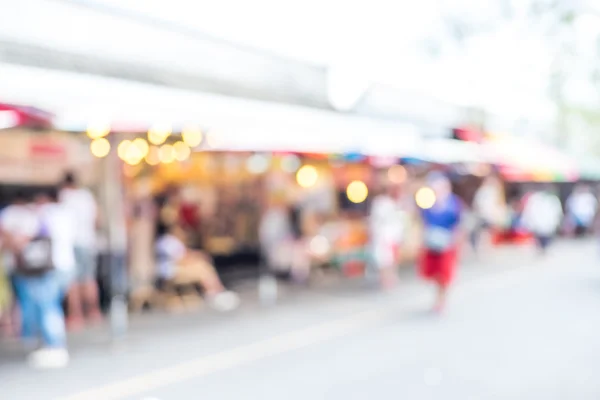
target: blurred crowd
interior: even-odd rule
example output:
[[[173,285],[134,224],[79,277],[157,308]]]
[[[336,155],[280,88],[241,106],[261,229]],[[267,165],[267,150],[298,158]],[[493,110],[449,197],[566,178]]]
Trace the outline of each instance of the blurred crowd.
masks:
[[[341,272],[345,276],[375,277],[382,289],[392,289],[396,284],[400,265],[416,263],[420,275],[438,287],[433,310],[442,312],[463,248],[469,247],[484,260],[489,255],[488,244],[506,242],[535,244],[544,255],[557,235],[585,235],[593,232],[598,215],[598,198],[589,185],[577,184],[563,202],[552,184],[521,185],[519,193],[505,194],[505,183],[494,173],[482,179],[470,200],[461,195],[448,175],[434,171],[417,180],[399,183],[385,182],[375,189],[365,204],[349,206],[334,214],[320,212],[297,203],[286,202],[284,196],[273,196],[256,209],[248,204],[249,215],[257,219],[260,263],[265,271],[304,285],[329,270]],[[97,280],[98,256],[108,249],[99,229],[100,213],[96,198],[90,190],[79,185],[74,174],[67,174],[55,189],[39,190],[30,197],[18,192],[0,214],[0,228],[3,272],[0,276],[0,322],[4,335],[20,339],[31,351],[29,360],[35,367],[59,367],[68,364],[66,332],[101,322],[103,318]],[[200,234],[201,216],[199,205],[187,199],[182,188],[171,186],[157,196],[135,205],[141,226],[129,228],[131,236],[149,236],[152,263],[151,285],[142,291],[129,289],[130,304],[171,309],[193,300],[203,299],[216,310],[225,311],[235,309],[240,303],[239,295],[226,289]],[[229,219],[224,217],[218,223],[227,224]]]
[[[3,268],[15,300],[2,315],[4,330],[10,335],[19,335],[26,346],[31,348],[30,362],[35,366],[61,366],[66,364],[69,358],[66,348],[66,325],[78,330],[86,323],[95,324],[102,320],[96,278],[96,258],[98,243],[96,232],[98,217],[97,203],[93,195],[88,189],[78,186],[75,176],[69,173],[56,189],[39,190],[31,198],[22,192],[18,192],[0,214],[0,232],[2,236]],[[65,300],[69,313],[69,320],[65,322]]]

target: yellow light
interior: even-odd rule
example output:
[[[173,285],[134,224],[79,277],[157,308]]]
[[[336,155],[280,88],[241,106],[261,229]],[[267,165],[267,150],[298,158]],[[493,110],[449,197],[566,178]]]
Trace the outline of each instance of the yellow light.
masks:
[[[152,166],[158,165],[160,163],[159,152],[159,148],[152,145],[149,149],[148,153],[145,158],[146,163]]]
[[[178,141],[173,145],[173,149],[175,154],[175,158],[179,161],[183,161],[187,160],[190,156],[191,155],[191,151],[189,147],[184,142]]]
[[[395,165],[391,167],[390,167],[388,171],[388,178],[390,182],[397,184],[403,183],[406,179],[407,175],[406,169],[403,166],[399,165]]]
[[[121,160],[125,160],[129,146],[131,145],[131,141],[129,140],[124,140],[119,143],[117,150],[118,155]]]
[[[109,124],[90,124],[88,127],[87,132],[86,132],[88,137],[92,139],[97,139],[102,138],[108,135],[109,134],[111,129]]]
[[[318,171],[314,166],[310,165],[306,165],[297,170],[296,178],[298,185],[304,188],[309,188],[313,186],[317,183],[318,177]]]
[[[153,127],[148,131],[148,141],[152,144],[159,145],[163,144],[166,140],[172,133],[172,129],[167,125],[157,125]]]
[[[175,161],[176,157],[175,151],[172,145],[168,144],[165,144],[159,148],[159,160],[163,163],[167,164],[171,163]]]
[[[140,163],[144,157],[145,156],[137,146],[135,146],[133,142],[127,147],[125,154],[124,160],[127,164],[132,165],[136,165]]]
[[[139,151],[141,153],[142,157],[143,158],[147,156],[149,151],[149,145],[147,141],[145,139],[141,138],[136,138],[132,143],[132,145],[136,147]]]
[[[188,147],[193,148],[198,146],[201,144],[203,137],[203,133],[200,129],[192,127],[188,127],[183,129],[181,134],[183,141]]]
[[[433,207],[436,201],[436,197],[435,193],[431,188],[427,187],[422,187],[417,191],[415,195],[415,199],[417,206],[423,209],[429,209]]]
[[[91,142],[90,146],[90,150],[93,155],[98,158],[102,158],[106,157],[109,153],[111,148],[110,143],[106,138],[96,138]]]
[[[367,199],[368,195],[368,189],[365,183],[361,181],[352,181],[348,186],[346,192],[348,199],[352,202],[357,204],[363,202]]]

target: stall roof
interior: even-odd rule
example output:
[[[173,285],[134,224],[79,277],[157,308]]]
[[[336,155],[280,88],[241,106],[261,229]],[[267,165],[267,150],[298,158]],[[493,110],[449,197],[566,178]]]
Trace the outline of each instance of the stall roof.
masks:
[[[65,130],[84,131],[89,123],[98,122],[140,127],[146,129],[157,123],[165,123],[175,127],[193,124],[203,128],[213,135],[217,148],[261,151],[274,150],[340,152],[354,152],[364,150],[374,155],[394,153],[398,155],[412,155],[408,152],[415,148],[420,135],[413,125],[302,107],[169,88],[117,79],[6,64],[0,64],[0,94],[10,101],[40,105],[55,112],[57,127]]]
[[[29,106],[18,105],[14,104],[0,103],[0,129],[5,129],[21,127],[32,128],[37,128],[48,129],[52,127],[52,122],[53,116],[52,114],[37,108]]]

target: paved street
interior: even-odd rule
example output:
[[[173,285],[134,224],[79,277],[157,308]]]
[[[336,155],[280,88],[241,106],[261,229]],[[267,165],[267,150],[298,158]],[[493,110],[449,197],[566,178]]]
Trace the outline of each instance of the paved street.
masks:
[[[73,363],[67,370],[54,372],[32,372],[18,362],[0,363],[0,399],[148,399],[167,400],[204,398],[224,400],[244,398],[259,399],[431,399],[458,400],[483,399],[598,400],[600,395],[600,256],[594,242],[581,243],[559,243],[545,260],[538,259],[529,249],[500,250],[490,255],[491,259],[464,268],[455,287],[448,312],[442,317],[427,313],[433,292],[427,285],[408,279],[393,293],[381,294],[360,283],[326,284],[307,290],[288,293],[277,307],[265,308],[249,304],[234,315],[211,315],[200,317],[165,316],[159,326],[150,320],[134,321],[131,336],[120,345],[110,345],[99,339],[98,343],[73,350]]]

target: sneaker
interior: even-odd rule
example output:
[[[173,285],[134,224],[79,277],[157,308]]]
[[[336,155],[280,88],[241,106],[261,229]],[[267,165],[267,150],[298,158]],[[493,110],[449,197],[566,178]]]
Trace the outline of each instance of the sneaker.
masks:
[[[28,358],[28,362],[30,366],[36,369],[57,369],[66,367],[69,362],[69,355],[66,349],[62,348],[43,348],[30,354]]]
[[[230,291],[226,291],[213,296],[210,302],[211,306],[215,309],[222,312],[232,311],[238,308],[240,304],[240,300],[239,296],[235,293]]]

